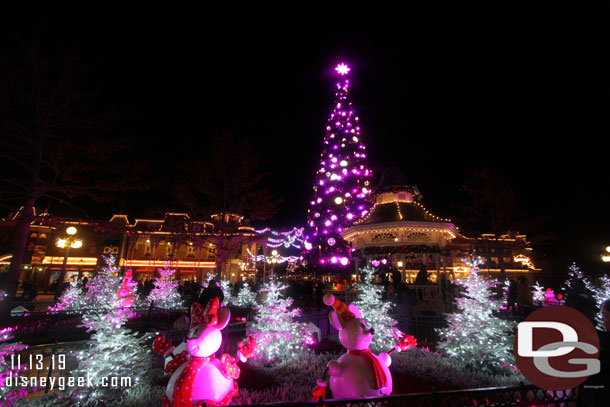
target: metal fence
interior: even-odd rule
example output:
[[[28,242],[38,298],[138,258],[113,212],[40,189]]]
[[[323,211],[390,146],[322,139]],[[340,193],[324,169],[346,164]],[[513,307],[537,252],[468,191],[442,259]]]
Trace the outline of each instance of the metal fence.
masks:
[[[252,404],[248,407],[367,407],[479,407],[483,406],[506,407],[549,407],[553,406],[560,407],[575,407],[580,406],[580,388],[563,391],[546,391],[532,386],[508,387],[460,390],[456,391],[444,391],[428,393],[408,394],[352,399],[291,402]]]

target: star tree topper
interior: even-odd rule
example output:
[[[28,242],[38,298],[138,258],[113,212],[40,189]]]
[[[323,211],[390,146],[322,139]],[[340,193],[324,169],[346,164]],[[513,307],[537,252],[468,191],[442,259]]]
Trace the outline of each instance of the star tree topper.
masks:
[[[346,63],[341,63],[334,69],[341,75],[345,75],[351,70],[348,65],[344,64]]]

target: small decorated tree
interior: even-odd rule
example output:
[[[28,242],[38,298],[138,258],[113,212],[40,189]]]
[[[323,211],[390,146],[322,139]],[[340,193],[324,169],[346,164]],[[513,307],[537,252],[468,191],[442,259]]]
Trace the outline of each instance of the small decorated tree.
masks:
[[[26,386],[17,385],[20,377],[27,377],[28,367],[28,362],[24,360],[21,365],[15,359],[17,353],[24,350],[28,347],[20,342],[10,343],[6,343],[12,339],[12,327],[0,329],[0,406],[13,406],[16,400],[27,397],[28,393],[32,392],[37,390]]]
[[[123,327],[126,318],[125,313],[109,310],[104,313],[87,315],[83,316],[83,326],[87,327],[88,331],[95,331],[91,338],[92,342],[88,347],[75,353],[79,366],[71,371],[71,375],[77,377],[90,377],[92,386],[83,386],[67,387],[64,392],[59,392],[54,395],[56,405],[71,405],[88,406],[107,405],[123,397],[131,387],[146,384],[149,379],[152,366],[152,356],[145,341],[152,337],[152,333],[141,336]],[[109,379],[104,383],[103,378],[119,378],[118,383],[114,383]]]
[[[221,290],[223,291],[224,297],[224,301],[223,301],[227,306],[232,305],[234,305],[234,297],[232,294],[232,289],[230,284],[231,284],[229,280],[222,280],[220,283]]]
[[[482,262],[478,259],[473,259],[468,262],[471,270],[470,275],[464,280],[455,280],[455,284],[463,286],[466,292],[455,300],[459,311],[447,316],[448,327],[437,330],[440,336],[440,341],[438,348],[448,356],[457,358],[474,371],[485,371],[492,374],[507,373],[510,367],[515,365],[512,349],[514,334],[514,324],[501,319],[494,315],[501,307],[493,297],[492,289],[498,283],[494,281],[486,281],[479,273],[478,265]]]
[[[532,293],[532,298],[534,305],[541,306],[544,302],[546,298],[545,289],[544,287],[540,286],[538,282],[536,282],[534,286],[531,288],[533,288]]]
[[[302,355],[306,348],[305,344],[309,336],[304,323],[295,322],[293,319],[301,314],[300,308],[290,309],[294,299],[288,297],[284,299],[281,291],[288,287],[274,280],[270,280],[260,289],[259,293],[264,293],[264,299],[261,304],[254,306],[255,315],[253,323],[249,324],[246,334],[255,338],[258,346],[257,358],[264,363],[268,363],[294,361]]]
[[[393,348],[397,342],[405,335],[397,328],[398,322],[389,316],[392,305],[391,303],[382,299],[383,295],[384,287],[380,285],[373,284],[375,272],[373,268],[368,266],[360,270],[363,282],[355,286],[358,292],[358,300],[353,303],[355,304],[361,312],[362,316],[369,325],[371,327],[375,329],[375,334],[371,343],[371,347],[374,351],[383,352]]]
[[[66,290],[62,295],[59,300],[54,306],[50,306],[49,309],[52,312],[77,310],[83,308],[85,300],[83,293],[83,287],[80,281],[76,280],[71,281],[69,286]]]
[[[574,262],[570,267],[568,277],[564,284],[566,288],[566,305],[578,310],[586,316],[592,323],[601,322],[600,317],[600,310],[596,300],[596,289],[594,285]]]
[[[235,306],[245,308],[250,307],[255,304],[256,293],[251,290],[249,284],[246,282],[244,282],[243,285],[234,300],[233,303]]]
[[[87,283],[87,292],[82,303],[82,308],[105,310],[113,309],[118,306],[117,292],[120,288],[123,280],[118,276],[119,268],[115,266],[116,258],[111,254],[102,257],[106,265],[98,270],[95,276]]]
[[[593,296],[595,300],[596,304],[598,308],[598,312],[596,316],[597,329],[603,331],[607,331],[603,323],[602,318],[601,307],[604,301],[610,299],[610,278],[608,275],[604,275],[598,279],[598,286],[591,287],[593,292]]]
[[[158,270],[159,277],[155,277],[154,286],[146,300],[146,305],[152,304],[157,307],[170,309],[183,307],[184,303],[177,289],[179,284],[180,283],[172,278],[177,270],[166,267]]]

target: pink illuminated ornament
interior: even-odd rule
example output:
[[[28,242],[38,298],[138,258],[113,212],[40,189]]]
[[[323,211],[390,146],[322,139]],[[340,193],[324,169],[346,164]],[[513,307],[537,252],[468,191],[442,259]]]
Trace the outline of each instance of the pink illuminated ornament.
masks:
[[[312,245],[310,242],[306,241],[304,243],[305,248],[307,251],[311,250],[313,246]]]
[[[163,406],[172,406],[189,407],[202,404],[220,406],[225,406],[230,404],[232,398],[238,394],[238,387],[235,381],[240,375],[240,369],[237,365],[236,358],[224,353],[219,359],[214,356],[222,344],[222,335],[219,331],[225,328],[230,319],[230,312],[228,308],[220,308],[218,298],[214,298],[208,302],[205,310],[196,302],[191,308],[191,328],[186,341],[174,348],[170,341],[166,341],[164,335],[156,338],[152,349],[166,357],[165,371],[172,373],[165,393],[162,398]],[[250,336],[246,343],[240,343],[237,356],[242,362],[256,353],[256,343]]]
[[[378,260],[372,260],[371,263],[374,267],[378,267],[380,265],[380,261]]]
[[[336,244],[336,240],[334,238],[330,237],[327,242],[328,242],[329,246],[334,246]]]
[[[346,266],[349,262],[349,261],[346,257],[342,257],[340,260],[341,265]]]
[[[338,74],[342,75],[346,75],[351,69],[345,63],[341,63],[334,69],[336,70]]]
[[[334,256],[330,259],[331,263],[336,264],[338,261],[337,257]]]

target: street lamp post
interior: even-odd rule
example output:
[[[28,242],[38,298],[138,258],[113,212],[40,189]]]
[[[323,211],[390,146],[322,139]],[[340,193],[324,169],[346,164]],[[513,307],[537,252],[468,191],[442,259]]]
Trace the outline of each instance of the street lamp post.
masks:
[[[67,263],[69,255],[71,249],[77,249],[83,246],[83,241],[75,236],[78,230],[73,226],[71,226],[66,229],[67,236],[63,238],[59,238],[56,242],[56,247],[64,249],[64,258],[60,275],[58,282],[56,287],[55,298],[59,298],[61,295],[63,283],[65,278],[66,270]]]
[[[273,250],[272,253],[272,255],[266,260],[272,265],[271,278],[272,279],[273,279],[275,271],[275,266],[278,262],[279,264],[280,257],[277,250]]]

